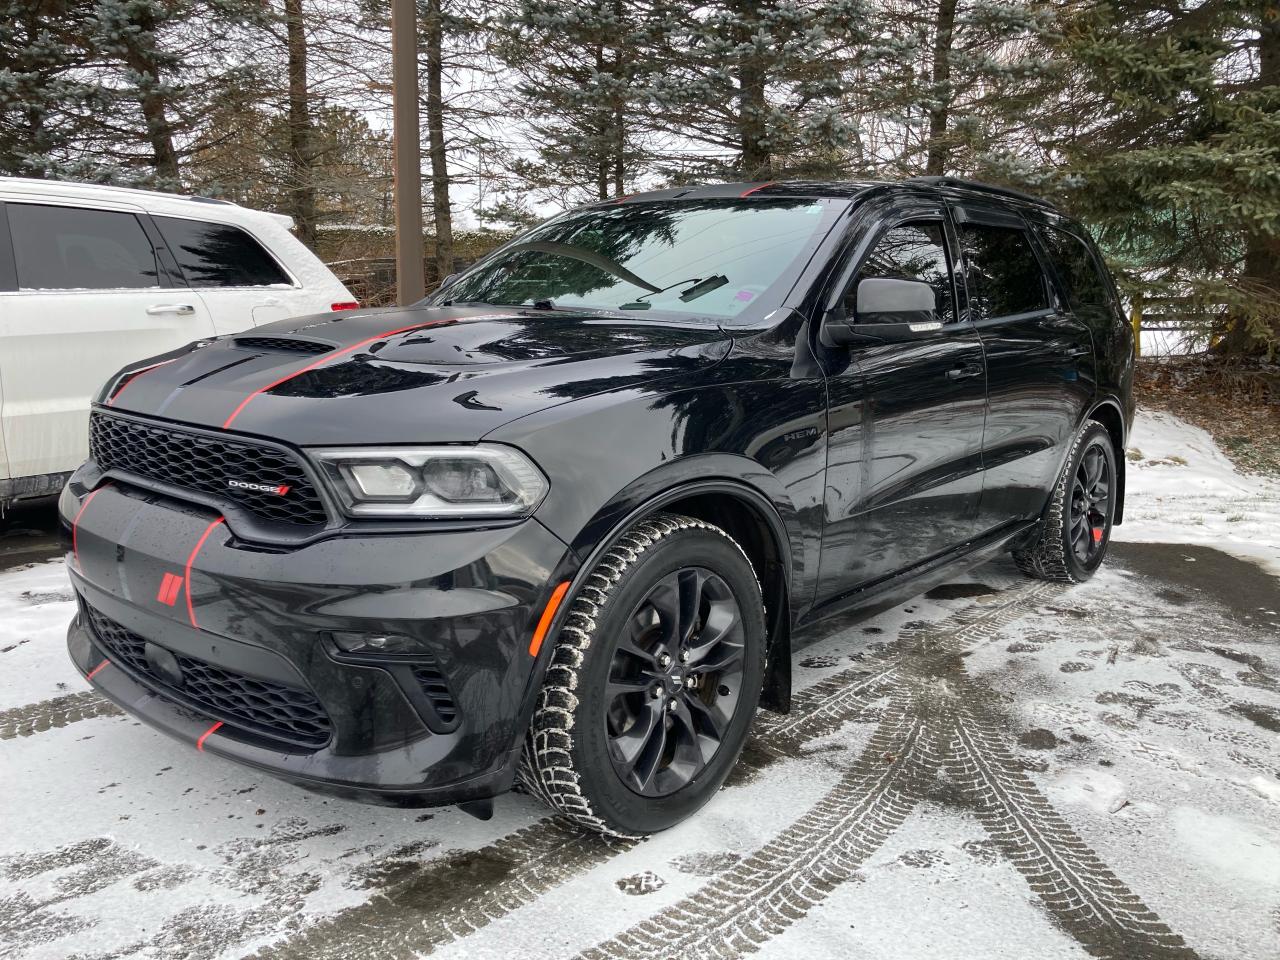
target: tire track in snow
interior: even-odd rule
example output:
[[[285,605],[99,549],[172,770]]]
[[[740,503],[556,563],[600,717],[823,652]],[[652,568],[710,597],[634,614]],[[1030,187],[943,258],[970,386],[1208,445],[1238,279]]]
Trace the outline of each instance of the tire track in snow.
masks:
[[[691,896],[636,925],[611,940],[582,952],[579,960],[665,960],[675,956],[734,957],[758,950],[760,945],[801,918],[841,883],[854,877],[858,869],[902,823],[915,805],[911,777],[919,765],[914,759],[925,724],[909,715],[905,702],[896,705],[892,719],[880,725],[859,758],[835,786],[793,825],[748,857],[733,865]]]
[[[1093,955],[1124,960],[1183,960],[1197,955],[1103,862],[1038,790],[1007,745],[1004,733],[993,714],[981,714],[968,705],[983,694],[964,689],[957,699],[965,704],[950,721],[947,748],[942,755],[952,788],[957,789],[993,841],[1026,880],[1054,922]]]
[[[103,697],[92,691],[84,691],[0,712],[0,740],[28,737],[52,729],[62,728],[72,723],[101,716],[123,716],[123,711]]]
[[[368,902],[317,921],[302,934],[263,949],[255,956],[261,960],[296,960],[361,955],[394,958],[424,954],[468,935],[634,846],[636,841],[609,841],[550,817],[492,842],[481,850],[427,862],[417,874],[374,895]],[[756,720],[752,742],[769,761],[793,755],[804,742],[835,731],[888,694],[901,656],[899,642],[885,645],[868,660],[830,676],[795,696],[791,714],[761,713]],[[1044,584],[1020,584],[996,601],[965,607],[938,622],[904,631],[917,641],[932,642],[989,635],[1025,611],[1026,606],[1045,593]],[[445,902],[431,899],[435,890],[444,890]]]
[[[407,957],[423,954],[470,934],[635,845],[587,835],[550,818],[500,838],[478,851],[451,854],[423,864],[406,880],[402,872],[391,872],[397,879],[362,904],[297,930],[294,924],[283,925],[287,938],[260,951],[261,958],[370,956]],[[806,741],[833,732],[850,719],[875,713],[879,703],[892,692],[902,642],[879,645],[855,664],[796,694],[791,714],[760,713],[753,737],[758,759],[766,763],[794,755]],[[6,737],[27,736],[92,717],[123,715],[118,708],[91,690],[0,713],[0,733]],[[999,599],[964,607],[939,622],[905,629],[903,637],[924,636],[934,641],[1002,623],[1040,594],[1040,585],[1028,585],[999,594]],[[367,863],[375,872],[385,855]]]
[[[583,871],[635,845],[636,841],[606,839],[549,818],[512,833],[479,850],[443,856],[424,865],[414,876],[375,894],[369,901],[311,925],[302,934],[253,954],[256,960],[339,960],[354,957],[375,957],[381,960],[417,957],[478,930]]]
[[[1006,743],[1008,720],[1000,715],[996,693],[966,675],[963,655],[1021,616],[1020,604],[1006,604],[973,621],[971,629],[919,630],[900,639],[904,654],[891,669],[898,681],[885,718],[853,771],[789,830],[690,896],[580,955],[578,960],[657,960],[674,956],[733,957],[752,952],[819,905],[841,881],[849,879],[923,798],[973,811],[993,841],[1027,881],[1051,921],[1093,955],[1118,960],[1189,960],[1197,955],[1105,865],[1035,787]],[[893,785],[866,779],[865,765],[880,749],[898,771]],[[900,756],[883,744],[904,727],[915,731]],[[1064,590],[1052,584],[1036,584],[1021,594],[1025,602]],[[882,800],[887,809],[870,811]]]
[[[928,647],[946,643],[969,643],[984,639],[1023,616],[1032,603],[1059,592],[1054,584],[1027,581],[1003,592],[996,601],[966,606],[938,622],[905,626],[896,641],[884,645],[865,662],[827,677],[794,696],[790,714],[762,714],[757,721],[759,736],[795,745],[832,731],[852,715],[851,711],[866,706],[875,699],[874,692],[898,676],[904,652],[916,645]]]

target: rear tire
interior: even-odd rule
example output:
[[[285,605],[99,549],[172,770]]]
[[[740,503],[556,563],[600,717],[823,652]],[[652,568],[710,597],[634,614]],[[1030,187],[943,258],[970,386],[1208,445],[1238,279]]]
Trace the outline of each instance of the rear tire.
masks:
[[[557,638],[524,747],[520,773],[521,786],[578,825],[611,836],[634,837],[667,829],[691,815],[715,794],[738,759],[758,703],[763,678],[765,625],[761,593],[752,566],[739,545],[725,531],[701,520],[662,513],[638,523],[605,553],[577,594]]]
[[[1068,583],[1082,582],[1090,578],[1105,559],[1114,517],[1118,489],[1115,452],[1110,434],[1101,423],[1089,419],[1081,428],[1046,507],[1035,542],[1026,548],[1014,551],[1013,556],[1022,572],[1037,579]]]

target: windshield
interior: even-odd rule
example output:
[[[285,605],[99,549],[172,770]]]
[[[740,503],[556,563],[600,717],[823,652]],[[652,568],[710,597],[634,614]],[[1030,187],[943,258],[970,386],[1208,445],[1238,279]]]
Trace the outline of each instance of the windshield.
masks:
[[[623,312],[635,317],[740,321],[762,316],[777,307],[812,250],[825,233],[836,207],[831,201],[808,199],[705,200],[635,203],[573,211],[531,230],[456,280],[432,299],[457,303],[475,302]]]

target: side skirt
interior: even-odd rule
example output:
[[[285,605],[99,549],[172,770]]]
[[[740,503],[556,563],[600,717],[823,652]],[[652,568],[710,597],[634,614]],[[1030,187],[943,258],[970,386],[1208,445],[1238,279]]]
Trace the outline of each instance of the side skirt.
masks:
[[[964,571],[980,564],[1010,549],[1035,531],[1038,520],[1026,520],[1004,525],[976,540],[968,542],[930,560],[830,601],[808,612],[797,625],[792,637],[792,652],[812,644],[851,623],[860,621],[927,591]]]
[[[40,498],[57,496],[71,476],[71,472],[63,472],[10,479],[0,479],[0,516],[9,507],[20,501]]]

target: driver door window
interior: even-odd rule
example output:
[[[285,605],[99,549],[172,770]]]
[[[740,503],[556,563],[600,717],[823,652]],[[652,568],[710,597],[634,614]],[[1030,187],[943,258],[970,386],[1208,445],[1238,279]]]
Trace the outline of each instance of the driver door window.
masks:
[[[922,281],[927,283],[935,290],[937,318],[945,324],[955,321],[955,313],[950,268],[942,222],[930,221],[903,224],[890,228],[880,237],[872,251],[862,263],[852,284],[845,294],[843,306],[847,317],[855,316],[857,287],[862,279],[883,278]]]

